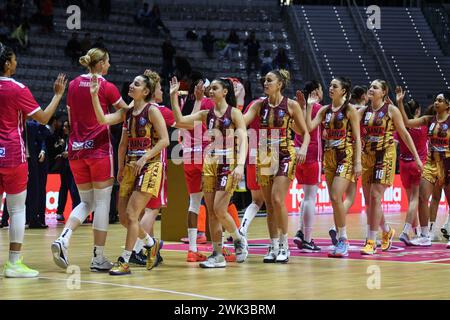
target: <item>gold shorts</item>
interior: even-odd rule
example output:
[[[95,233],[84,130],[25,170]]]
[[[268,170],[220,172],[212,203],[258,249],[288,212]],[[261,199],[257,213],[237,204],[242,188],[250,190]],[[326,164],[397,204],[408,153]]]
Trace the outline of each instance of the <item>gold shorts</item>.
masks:
[[[274,177],[281,176],[285,176],[292,180],[295,178],[296,162],[296,155],[294,147],[288,147],[286,151],[272,152],[267,152],[264,156],[258,151],[257,168],[257,182],[261,187],[268,186]]]
[[[205,192],[224,191],[232,195],[239,181],[234,180],[231,174],[236,166],[235,163],[231,164],[226,164],[220,163],[221,157],[206,156],[205,161],[203,165],[202,176],[202,191]]]
[[[444,158],[439,160],[433,159],[429,156],[424,166],[424,169],[421,177],[433,184],[442,185],[448,185],[450,182],[450,158]]]
[[[332,186],[331,185],[335,177],[341,177],[346,179],[352,182],[355,182],[354,172],[353,149],[352,147],[341,150],[333,149],[325,150],[323,161],[323,165],[326,181],[328,186]]]
[[[133,191],[137,191],[141,192],[148,193],[153,197],[157,197],[159,193],[161,182],[162,184],[163,170],[163,163],[160,161],[155,161],[146,164],[142,169],[139,175],[135,176],[133,172],[133,166],[127,163],[124,169],[124,175],[122,181],[120,185],[120,189],[119,193],[120,197],[127,197],[131,195]]]
[[[370,153],[363,152],[362,157],[362,183],[365,184],[373,183],[387,185],[392,187],[394,180],[395,176],[396,164],[396,150],[394,146],[390,148],[385,150],[372,152]]]

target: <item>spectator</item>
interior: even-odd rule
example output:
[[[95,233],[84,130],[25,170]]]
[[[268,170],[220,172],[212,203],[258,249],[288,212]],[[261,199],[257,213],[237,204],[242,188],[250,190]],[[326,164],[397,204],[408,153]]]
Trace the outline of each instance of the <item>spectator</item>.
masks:
[[[11,32],[9,27],[7,26],[3,20],[0,20],[0,42],[2,42],[4,44],[9,42],[9,37]]]
[[[143,7],[139,10],[135,17],[135,21],[137,24],[146,26],[150,27],[150,22],[151,12],[148,3],[143,3]]]
[[[216,40],[214,36],[213,34],[212,36],[210,29],[207,29],[206,34],[202,36],[201,40],[202,42],[203,49],[208,57],[209,59],[213,58],[214,44]]]
[[[22,1],[16,0],[8,0],[6,6],[6,12],[7,24],[9,24],[9,26],[13,28],[19,25],[21,20],[21,13]]]
[[[61,183],[59,191],[58,203],[57,212],[57,221],[64,221],[64,210],[66,205],[68,192],[70,192],[71,197],[72,201],[72,210],[80,203],[80,198],[77,187],[75,183],[73,175],[71,171],[68,159],[68,147],[69,127],[69,123],[66,119],[63,124],[63,134],[61,137],[62,141],[60,141],[61,151],[57,156],[58,162],[60,162],[60,173]]]
[[[99,7],[101,15],[103,20],[108,20],[111,10],[111,0],[100,0],[99,3]]]
[[[67,42],[67,44],[65,48],[65,55],[71,58],[71,60],[72,64],[77,65],[79,57],[82,55],[82,49],[81,44],[78,39],[78,35],[75,31],[74,33],[73,31],[71,39]]]
[[[92,46],[92,48],[99,48],[104,50],[107,51],[106,47],[104,43],[104,40],[102,36],[101,36],[97,37],[97,38],[95,42]]]
[[[225,48],[221,51],[221,57],[230,59],[231,61],[232,50],[235,50],[239,48],[239,41],[240,41],[239,37],[234,29],[232,29],[229,34]]]
[[[161,19],[161,16],[159,6],[156,4],[154,4],[150,15],[150,29],[154,35],[158,35],[159,33],[159,28],[160,28],[167,34],[165,35],[170,35],[170,31],[164,24]]]
[[[195,28],[190,28],[186,33],[186,39],[194,41],[198,39],[198,36],[196,32]]]
[[[192,71],[192,70],[191,66],[189,62],[185,57],[184,57],[179,56],[175,57],[175,75],[180,81],[181,82],[187,82],[188,79]]]
[[[284,48],[279,48],[276,56],[273,62],[274,64],[274,68],[277,69],[282,69],[289,70],[289,60],[286,52]]]
[[[251,31],[248,38],[247,38],[243,44],[247,46],[247,74],[250,74],[253,66],[254,66],[254,70],[259,70],[260,66],[260,62],[259,55],[260,44],[258,40],[256,40],[255,31]]]
[[[270,50],[266,50],[268,49],[264,50],[261,67],[261,75],[263,78],[266,74],[274,69],[273,64],[273,59],[272,59]]]
[[[13,47],[15,47],[15,49],[19,49],[18,51],[22,50],[26,50],[29,46],[28,33],[30,27],[27,20],[26,20],[14,30],[11,35],[11,39],[14,41]]]
[[[40,3],[40,11],[42,26],[42,31],[47,33],[52,32],[53,32],[53,1],[51,0],[41,0]]]
[[[163,60],[162,71],[161,73],[164,80],[165,81],[171,76],[174,70],[173,61],[174,55],[176,54],[176,50],[174,46],[172,44],[170,38],[168,38],[163,42],[162,47],[162,54]]]
[[[86,54],[88,50],[92,48],[90,37],[90,33],[86,33],[82,41],[81,40],[81,45],[82,55]]]
[[[28,176],[26,204],[26,221],[30,228],[45,228],[49,227],[45,223],[45,216],[39,216],[39,201],[40,197],[39,186],[40,186],[39,179],[40,175],[39,174],[38,161],[44,161],[46,148],[45,142],[45,138],[42,133],[41,128],[42,127],[36,120],[28,120],[26,123],[27,158],[29,171]],[[47,200],[45,196],[43,200]]]

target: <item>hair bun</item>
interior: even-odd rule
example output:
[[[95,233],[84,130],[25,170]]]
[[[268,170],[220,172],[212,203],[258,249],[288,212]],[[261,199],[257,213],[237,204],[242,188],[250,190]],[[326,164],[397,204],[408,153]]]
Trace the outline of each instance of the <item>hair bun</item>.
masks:
[[[90,65],[91,61],[91,57],[89,55],[85,55],[81,57],[80,57],[79,61],[81,65],[82,65],[86,67],[88,67]]]

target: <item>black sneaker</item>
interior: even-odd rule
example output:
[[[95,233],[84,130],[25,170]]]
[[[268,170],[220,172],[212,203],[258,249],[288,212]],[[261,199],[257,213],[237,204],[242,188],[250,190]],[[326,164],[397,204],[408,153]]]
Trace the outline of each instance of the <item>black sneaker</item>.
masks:
[[[301,252],[312,253],[317,253],[321,251],[321,248],[316,245],[315,244],[312,239],[309,243],[305,241],[302,242],[301,248]]]
[[[159,251],[157,256],[158,258],[158,265],[162,263],[164,260],[160,253]]]
[[[337,236],[337,232],[335,228],[331,228],[329,231],[329,234],[333,245],[336,246],[338,242]]]
[[[304,241],[304,235],[302,231],[303,230],[298,230],[293,240],[293,241],[297,246],[300,250],[302,248],[302,244]]]
[[[133,250],[130,258],[128,263],[140,266],[146,266],[146,262],[147,258],[142,252],[138,253],[137,253],[134,251]]]
[[[450,236],[449,237],[449,233],[447,229],[447,224],[445,224],[441,229],[442,234],[445,239],[449,240]]]

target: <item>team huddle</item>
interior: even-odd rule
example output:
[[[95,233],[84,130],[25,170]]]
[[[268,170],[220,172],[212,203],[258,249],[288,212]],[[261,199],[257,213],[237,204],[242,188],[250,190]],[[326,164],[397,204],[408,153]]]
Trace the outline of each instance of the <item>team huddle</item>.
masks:
[[[161,105],[163,98],[160,76],[150,69],[135,77],[127,93],[133,100],[129,105],[122,99],[117,87],[104,78],[110,66],[108,52],[94,47],[79,62],[90,71],[70,81],[67,93],[67,108],[70,126],[69,145],[69,162],[82,202],[73,209],[59,237],[51,244],[54,263],[65,270],[69,265],[69,248],[71,236],[91,212],[95,212],[93,224],[94,244],[90,269],[116,275],[131,274],[130,265],[144,266],[150,271],[162,262],[163,241],[154,237],[153,227],[160,208],[167,204],[168,127],[182,128],[183,166],[189,194],[187,262],[198,262],[201,268],[224,268],[229,261],[245,262],[248,255],[247,236],[249,225],[264,203],[266,208],[270,245],[263,263],[288,263],[290,255],[288,240],[288,215],[285,200],[291,181],[296,178],[304,190],[305,197],[301,205],[300,227],[293,241],[302,252],[317,252],[321,250],[312,240],[313,222],[317,193],[323,170],[333,206],[334,226],[330,229],[333,245],[329,257],[344,257],[348,255],[349,245],[346,227],[346,216],[354,200],[357,179],[361,176],[367,216],[367,238],[360,254],[372,255],[377,253],[377,233],[381,229],[381,251],[389,251],[396,231],[385,222],[381,201],[384,192],[394,181],[397,152],[396,141],[400,144],[400,173],[408,196],[409,206],[404,228],[399,238],[405,245],[430,246],[429,224],[430,210],[429,199],[432,194],[440,195],[442,188],[448,198],[450,146],[449,92],[440,92],[426,115],[420,116],[420,107],[413,101],[404,102],[405,91],[396,87],[396,105],[388,98],[388,84],[382,80],[374,80],[368,89],[352,85],[350,79],[335,77],[329,85],[330,104],[322,107],[323,91],[319,82],[311,81],[292,99],[282,95],[291,77],[287,70],[272,70],[263,77],[264,96],[251,102],[244,110],[240,93],[233,78],[216,78],[208,85],[199,79],[194,85],[195,102],[191,113],[183,112],[184,102],[180,95],[180,82],[175,77],[170,80],[170,108]],[[36,277],[40,273],[24,265],[20,255],[25,226],[25,202],[28,171],[22,134],[26,115],[45,124],[55,111],[64,94],[67,83],[65,75],[60,74],[54,84],[54,97],[46,109],[41,109],[26,86],[12,79],[17,65],[15,53],[3,44],[0,48],[0,64],[4,70],[0,81],[0,105],[5,109],[0,116],[0,191],[5,192],[10,215],[10,252],[4,270],[5,277]],[[124,123],[117,155],[118,165],[117,179],[120,184],[118,207],[120,224],[126,228],[125,248],[114,263],[105,257],[104,252],[108,230],[111,193],[114,180],[113,147],[111,143],[109,126]],[[228,213],[230,200],[237,185],[245,176],[247,187],[252,193],[252,203],[246,209],[241,224]],[[197,219],[203,198],[206,206],[213,252],[208,257],[197,250]],[[232,234],[234,254],[228,254],[223,246],[223,231]],[[414,239],[410,234],[415,226],[420,231]],[[116,112],[108,113],[108,106],[115,106]]]

